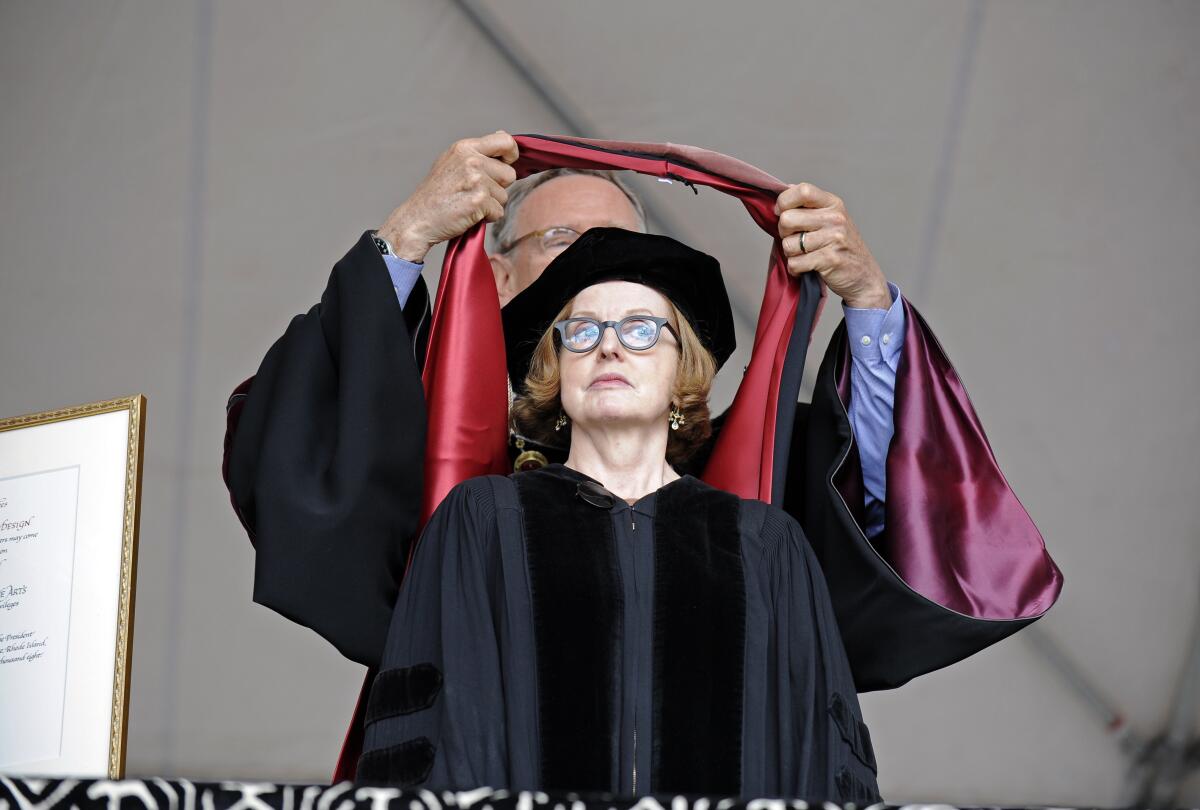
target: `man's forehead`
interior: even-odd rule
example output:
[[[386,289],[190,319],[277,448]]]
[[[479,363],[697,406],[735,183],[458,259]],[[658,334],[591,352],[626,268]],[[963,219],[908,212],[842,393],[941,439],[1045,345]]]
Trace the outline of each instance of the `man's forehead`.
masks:
[[[580,230],[603,226],[638,228],[638,221],[634,207],[621,189],[606,179],[588,175],[568,175],[554,178],[531,191],[519,209],[520,231],[524,233],[554,226],[565,226]]]

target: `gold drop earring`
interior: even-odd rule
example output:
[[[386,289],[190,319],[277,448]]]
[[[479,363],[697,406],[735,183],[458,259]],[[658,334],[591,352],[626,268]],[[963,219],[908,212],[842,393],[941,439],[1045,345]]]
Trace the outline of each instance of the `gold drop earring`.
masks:
[[[672,430],[678,430],[681,425],[686,424],[685,417],[676,404],[672,404],[669,416],[669,422]]]
[[[557,433],[559,431],[568,424],[568,418],[564,411],[560,410],[560,414],[557,420],[556,420],[554,428]]]

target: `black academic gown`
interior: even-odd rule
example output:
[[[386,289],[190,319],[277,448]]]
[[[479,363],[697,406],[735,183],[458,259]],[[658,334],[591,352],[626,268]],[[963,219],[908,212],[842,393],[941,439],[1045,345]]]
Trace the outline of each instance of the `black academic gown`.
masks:
[[[384,262],[367,232],[334,268],[320,303],[292,320],[283,336],[269,349],[254,377],[237,387],[228,404],[223,472],[234,507],[256,549],[254,600],[319,633],[348,658],[373,667],[379,661],[398,587],[419,522],[426,418],[420,371],[429,323],[429,299],[423,280],[419,279],[402,312]]]
[[[429,521],[397,600],[379,673],[368,701],[366,741],[358,769],[359,780],[436,788],[514,788],[643,795],[651,792],[757,796],[794,796],[860,803],[878,799],[873,754],[824,579],[799,524],[780,509],[725,493],[687,475],[630,505],[605,493],[593,480],[562,465],[543,470],[469,480],[453,489]]]

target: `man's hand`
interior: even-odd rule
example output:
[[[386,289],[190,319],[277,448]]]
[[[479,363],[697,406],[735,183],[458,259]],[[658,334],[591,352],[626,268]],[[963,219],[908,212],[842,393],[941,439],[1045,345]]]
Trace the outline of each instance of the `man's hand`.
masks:
[[[777,198],[775,211],[779,218],[779,231],[789,273],[795,276],[816,270],[833,292],[841,297],[848,307],[888,309],[893,301],[884,275],[846,211],[844,203],[840,198],[809,183],[788,186]]]
[[[378,232],[393,246],[400,258],[419,263],[433,246],[460,235],[482,220],[493,222],[501,217],[508,196],[505,189],[517,178],[511,164],[519,157],[516,139],[502,130],[493,134],[457,141],[435,161],[428,175],[409,198],[392,212]]]

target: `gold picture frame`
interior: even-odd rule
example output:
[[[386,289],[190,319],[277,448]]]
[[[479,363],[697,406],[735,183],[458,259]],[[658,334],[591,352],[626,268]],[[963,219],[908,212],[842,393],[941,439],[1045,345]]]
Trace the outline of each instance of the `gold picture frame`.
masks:
[[[53,645],[48,658],[35,664],[43,667],[62,658],[62,698],[57,698],[50,687],[43,687],[48,699],[60,701],[57,757],[46,757],[20,749],[21,739],[6,740],[0,728],[0,772],[32,776],[67,775],[124,778],[145,428],[146,396],[138,395],[0,419],[0,508],[10,505],[3,485],[49,504],[54,481],[44,480],[40,493],[31,480],[59,473],[73,473],[75,505],[69,577],[58,572],[56,582],[71,597],[66,612],[66,633],[61,652]],[[78,620],[86,632],[110,621],[115,614],[111,683],[98,682],[108,667],[97,665],[103,641],[86,639],[87,633],[70,633]],[[10,532],[9,547],[0,546],[0,562],[21,573],[20,558],[38,553],[21,550],[39,545],[37,531],[20,536]],[[0,643],[0,655],[10,648],[19,650],[0,657],[0,684],[4,683],[5,663],[16,681],[31,682],[31,654]],[[46,601],[37,602],[22,615],[19,600],[0,614],[0,631],[7,615],[10,623],[36,620]],[[102,605],[74,606],[80,592],[89,597],[100,594]],[[0,521],[0,528],[28,526],[37,516],[24,521]],[[0,642],[29,633],[0,633]],[[104,577],[104,581],[89,585],[87,577]],[[35,717],[30,709],[31,723],[41,722],[44,712]],[[106,686],[107,707],[99,706]],[[0,567],[0,600],[5,585]],[[106,735],[101,734],[104,717],[108,716]],[[117,583],[106,581],[119,570]],[[0,545],[7,540],[0,530]],[[45,737],[53,742],[52,730]],[[26,547],[20,541],[32,538]]]

